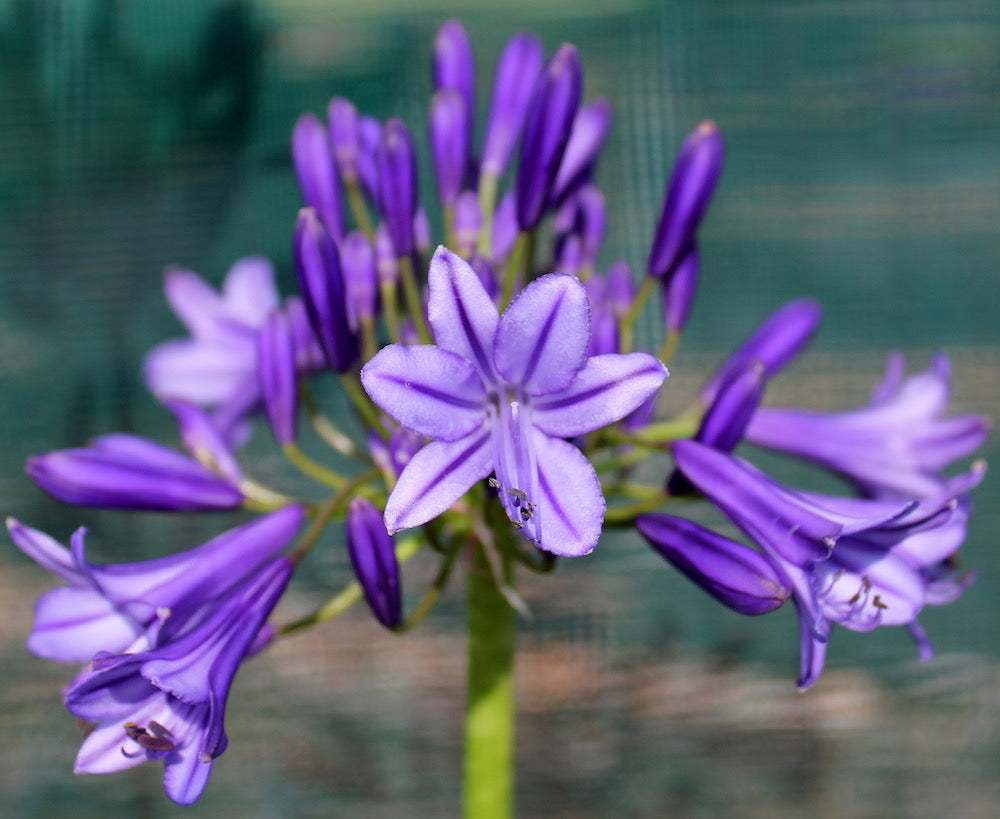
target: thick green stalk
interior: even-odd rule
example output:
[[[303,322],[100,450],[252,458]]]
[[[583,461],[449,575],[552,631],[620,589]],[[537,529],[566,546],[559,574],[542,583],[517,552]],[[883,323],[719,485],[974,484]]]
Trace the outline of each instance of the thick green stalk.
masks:
[[[481,548],[477,544],[468,574],[468,685],[465,721],[464,812],[466,819],[508,819],[513,812],[514,664],[514,611],[499,590]]]

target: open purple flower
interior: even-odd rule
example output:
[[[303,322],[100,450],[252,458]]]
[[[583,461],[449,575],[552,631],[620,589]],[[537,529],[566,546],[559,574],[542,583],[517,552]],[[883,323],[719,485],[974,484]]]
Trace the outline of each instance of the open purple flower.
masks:
[[[577,448],[562,439],[589,433],[625,416],[657,390],[667,374],[661,362],[646,354],[586,356],[590,332],[590,314],[584,288],[575,278],[560,274],[542,276],[522,291],[501,317],[473,269],[463,260],[443,247],[437,250],[430,266],[428,316],[438,346],[389,346],[376,355],[362,371],[362,383],[374,402],[405,427],[433,440],[409,462],[388,500],[384,521],[390,533],[422,524],[445,511],[475,483],[495,473],[494,486],[513,525],[545,551],[574,557],[591,552],[599,539],[605,506],[600,483],[592,466]]]
[[[165,766],[164,783],[168,797],[185,806],[197,800],[206,786],[213,762],[228,746],[223,716],[231,684],[241,662],[249,654],[256,636],[283,593],[292,572],[292,562],[282,557],[266,564],[214,601],[213,608],[186,630],[165,641],[160,633],[141,640],[124,654],[100,654],[71,685],[64,696],[68,710],[81,719],[97,724],[80,747],[75,767],[77,773],[112,773],[129,768],[148,760],[162,760]]]
[[[304,516],[303,508],[292,505],[224,533],[198,547],[168,557],[134,563],[97,565],[87,561],[84,551],[85,528],[73,533],[70,551],[44,533],[10,518],[6,523],[14,543],[41,566],[60,576],[69,584],[43,594],[36,606],[36,619],[27,648],[37,655],[61,662],[86,662],[100,652],[122,652],[150,627],[164,635],[175,631],[205,606],[287,547],[301,526]]]
[[[677,441],[673,447],[678,466],[691,481],[763,550],[790,587],[800,622],[802,655],[799,688],[806,689],[817,680],[824,667],[826,648],[835,623],[855,631],[868,631],[882,625],[906,625],[921,643],[921,656],[928,656],[929,648],[915,619],[924,605],[957,597],[965,585],[945,573],[946,564],[964,540],[966,516],[962,499],[981,479],[984,470],[981,464],[944,485],[938,494],[919,503],[835,497],[794,491],[782,486],[740,459],[691,441]]]
[[[230,268],[219,293],[195,273],[177,268],[168,270],[165,277],[165,294],[171,307],[190,332],[190,338],[170,340],[155,346],[144,362],[144,378],[149,389],[160,399],[182,399],[201,406],[215,407],[225,436],[259,403],[256,332],[280,302],[270,261],[260,257],[249,257],[238,261]]]
[[[929,370],[904,379],[905,362],[898,353],[889,358],[886,374],[866,406],[843,413],[823,413],[797,409],[762,408],[755,413],[747,430],[746,439],[761,446],[792,454],[820,463],[850,480],[863,493],[873,497],[892,495],[922,498],[938,492],[942,483],[941,472],[979,447],[989,433],[989,418],[976,415],[941,417],[950,399],[950,365],[945,355],[936,356]]]

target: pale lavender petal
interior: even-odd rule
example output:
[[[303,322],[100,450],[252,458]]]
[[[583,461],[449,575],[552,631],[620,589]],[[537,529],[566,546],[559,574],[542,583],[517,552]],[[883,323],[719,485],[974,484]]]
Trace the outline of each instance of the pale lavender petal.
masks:
[[[459,196],[455,205],[454,225],[456,245],[459,255],[463,257],[470,257],[474,252],[482,224],[482,216],[476,192],[465,190]]]
[[[27,644],[28,650],[40,657],[61,662],[85,663],[102,651],[116,652],[126,650],[142,631],[141,625],[132,617],[120,611],[108,600],[92,588],[62,587],[47,592],[38,599],[35,608],[35,621]]]
[[[163,401],[163,405],[174,415],[178,423],[181,439],[185,447],[195,459],[237,487],[242,481],[243,473],[230,445],[226,442],[212,418],[197,405],[185,401],[168,399]]]
[[[574,557],[587,554],[595,548],[601,533],[606,505],[600,482],[589,460],[573,445],[557,438],[552,438],[536,430],[533,436],[534,453],[537,460],[539,493],[535,513],[539,518],[540,540],[539,547],[552,554]]]
[[[797,685],[800,691],[804,691],[813,685],[820,677],[824,668],[828,644],[828,637],[820,639],[810,627],[808,614],[799,604],[799,598],[794,598],[799,608],[801,656],[800,663],[800,673]]]
[[[61,577],[73,586],[89,586],[89,580],[72,559],[69,551],[60,543],[45,533],[27,526],[10,516],[6,522],[9,533],[16,546],[43,568]]]
[[[558,392],[568,387],[584,365],[590,336],[590,311],[585,289],[574,277],[561,274],[548,274],[537,279],[520,292],[502,316],[497,329],[493,357],[498,372],[510,383],[521,387],[533,397]]]
[[[256,356],[252,336],[248,335],[246,339],[236,343],[230,338],[203,341],[191,339],[168,340],[156,346],[148,355],[144,363],[144,381],[155,395],[162,398],[177,398],[208,406],[219,404],[228,398],[248,372],[255,372]]]
[[[270,261],[263,257],[253,256],[238,260],[230,268],[223,283],[222,292],[227,312],[233,318],[251,328],[258,328],[262,326],[270,312],[278,307],[280,300],[275,281],[275,271]]]
[[[535,425],[549,435],[562,438],[575,437],[601,428],[628,415],[659,388],[667,376],[667,370],[656,358],[644,353],[633,353],[626,355],[609,354],[589,358],[572,383],[562,391],[540,397],[532,402],[531,408]]]
[[[342,177],[349,182],[358,178],[358,159],[360,151],[360,122],[356,108],[349,100],[335,96],[328,104],[327,115],[330,141],[334,159]]]
[[[400,530],[421,525],[443,513],[465,494],[472,485],[488,476],[493,470],[493,453],[489,429],[481,429],[466,437],[453,442],[431,442],[415,454],[400,476],[388,500],[385,512],[385,521],[388,532],[392,534]]]
[[[493,364],[493,347],[499,321],[499,314],[476,273],[467,262],[441,245],[431,260],[428,277],[429,286],[428,319],[438,346],[464,358],[476,368],[485,383],[492,384],[497,380]]]
[[[487,393],[474,367],[458,354],[431,345],[409,346],[395,344],[383,348],[362,370],[360,382],[374,402],[402,425],[423,436],[438,440],[455,441],[468,435],[480,426],[486,418]]]
[[[194,272],[180,268],[173,267],[166,270],[164,278],[164,291],[166,299],[171,308],[193,336],[207,339],[216,333],[218,321],[227,314],[221,295]]]

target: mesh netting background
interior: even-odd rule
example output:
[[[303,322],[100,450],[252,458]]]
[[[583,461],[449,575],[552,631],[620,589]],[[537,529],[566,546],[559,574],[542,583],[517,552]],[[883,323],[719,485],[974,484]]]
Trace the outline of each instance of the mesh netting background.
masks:
[[[175,441],[171,421],[144,391],[137,374],[147,348],[182,331],[161,297],[162,269],[178,262],[218,283],[234,258],[259,252],[276,260],[285,292],[291,291],[290,235],[299,203],[287,150],[289,130],[302,110],[322,112],[330,95],[348,96],[367,114],[406,118],[425,160],[430,43],[442,19],[460,15],[477,47],[481,116],[496,55],[510,34],[531,27],[551,51],[564,40],[578,44],[586,71],[585,98],[612,98],[617,116],[599,176],[610,206],[605,262],[624,256],[641,269],[676,145],[702,118],[715,119],[728,141],[727,168],[703,234],[703,283],[689,335],[663,395],[668,407],[681,407],[709,369],[767,313],[789,298],[808,294],[824,301],[826,321],[810,353],[776,383],[769,399],[831,410],[863,402],[890,349],[904,349],[917,369],[942,347],[954,356],[956,411],[995,412],[1000,391],[997,314],[1000,201],[1000,6],[992,2],[608,2],[604,0],[493,3],[285,0],[210,2],[203,0],[5,0],[0,5],[0,489],[7,513],[62,537],[86,523],[96,559],[132,560],[192,546],[240,518],[141,516],[66,508],[43,496],[22,474],[24,456],[121,429]],[[797,625],[790,610],[752,620],[722,611],[633,538],[610,535],[592,557],[563,563],[555,578],[527,579],[523,591],[536,616],[519,630],[519,806],[524,816],[992,816],[1000,797],[1000,669],[996,627],[1000,618],[1000,490],[987,478],[965,554],[979,579],[962,601],[922,617],[941,654],[924,666],[899,628],[863,635],[837,631],[824,679],[805,696],[796,695]],[[383,633],[362,609],[280,645],[243,668],[231,698],[227,724],[231,742],[204,797],[186,816],[451,816],[458,808],[464,651],[461,590],[457,585],[419,631],[400,639]],[[32,601],[53,582],[9,546],[0,552],[0,815],[30,817],[180,815],[161,793],[161,766],[151,764],[115,777],[74,777],[71,771],[79,734],[58,693],[73,673],[25,653]],[[280,620],[308,611],[349,576],[341,546],[331,536],[280,608]],[[418,559],[405,576],[413,600],[435,567]],[[260,470],[274,461],[264,432],[250,448]],[[645,334],[659,341],[651,316]]]

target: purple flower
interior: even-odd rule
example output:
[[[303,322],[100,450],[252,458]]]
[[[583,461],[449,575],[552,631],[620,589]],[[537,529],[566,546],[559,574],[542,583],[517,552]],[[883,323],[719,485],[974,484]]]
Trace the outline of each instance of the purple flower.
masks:
[[[697,290],[700,266],[700,253],[697,245],[693,244],[690,249],[678,263],[672,276],[662,289],[662,295],[664,322],[669,331],[679,333],[683,331],[688,321]]]
[[[918,504],[834,497],[794,491],[783,487],[742,460],[689,440],[674,443],[674,453],[678,466],[693,483],[762,549],[791,588],[800,623],[802,655],[799,685],[803,690],[813,684],[822,672],[827,645],[834,623],[856,631],[869,631],[881,625],[905,625],[920,636],[916,618],[924,604],[959,594],[963,584],[943,574],[947,562],[964,540],[966,519],[960,499],[980,481],[984,470],[981,465],[949,482],[939,494]],[[929,646],[922,644],[922,653],[925,657]]]
[[[279,302],[272,265],[260,256],[238,260],[227,273],[221,292],[217,292],[193,272],[176,268],[168,270],[165,277],[165,295],[171,307],[190,332],[190,338],[167,341],[154,348],[144,362],[144,378],[150,390],[160,399],[177,398],[202,406],[217,408],[215,414],[224,435],[231,440],[235,428],[260,401],[257,375],[256,332]]]
[[[197,461],[235,487],[241,486],[244,478],[242,470],[230,444],[223,438],[216,423],[202,408],[188,402],[177,400],[164,400],[163,404],[174,416],[178,424],[179,433],[184,446]]]
[[[950,365],[946,356],[936,355],[929,370],[904,379],[905,361],[900,353],[889,357],[886,374],[867,405],[844,413],[823,413],[797,409],[760,408],[747,429],[747,439],[756,444],[815,461],[847,478],[864,494],[875,497],[884,496],[926,497],[939,491],[942,481],[941,472],[979,447],[988,435],[990,425],[988,417],[973,415],[942,417],[950,397]]]
[[[580,108],[575,117],[553,188],[553,200],[559,203],[592,177],[595,163],[604,142],[610,129],[613,113],[612,105],[607,100],[599,99]]]
[[[70,551],[44,533],[9,518],[6,524],[15,544],[42,567],[60,576],[69,584],[46,593],[37,601],[34,626],[27,647],[41,657],[63,662],[87,662],[99,652],[121,653],[151,627],[164,636],[175,632],[207,604],[284,550],[301,526],[305,514],[300,507],[290,506],[231,530],[198,547],[169,557],[129,564],[97,565],[88,562],[84,553],[85,528],[73,533]]]
[[[297,419],[298,401],[294,339],[289,319],[283,310],[276,310],[268,318],[258,335],[258,354],[260,382],[265,408],[272,431],[279,445],[293,443],[297,435]]]
[[[637,519],[636,527],[650,545],[687,577],[720,602],[737,612],[748,615],[764,614],[780,607],[793,591],[771,561],[762,554],[710,531],[691,521],[663,514],[644,514]]]
[[[338,239],[343,236],[344,226],[337,182],[337,175],[327,129],[319,119],[311,114],[303,114],[296,123],[292,136],[292,155],[302,197],[306,205],[315,209],[333,236]]]
[[[518,226],[522,231],[535,229],[541,220],[560,166],[580,102],[582,83],[582,74],[576,47],[564,43],[546,66],[537,83],[527,117],[521,149],[521,157],[516,186],[516,210]]]
[[[650,275],[669,280],[694,242],[698,227],[707,208],[722,169],[725,151],[724,140],[714,123],[706,121],[700,124],[683,142],[669,183],[663,207],[650,252],[647,268]]]
[[[522,291],[501,317],[470,265],[449,251],[439,247],[431,263],[429,275],[429,319],[438,346],[388,346],[373,358],[362,371],[362,383],[374,402],[405,427],[433,440],[412,458],[388,499],[384,520],[390,533],[420,525],[444,512],[476,482],[494,472],[494,484],[510,521],[543,550],[573,557],[592,551],[600,535],[605,504],[595,470],[577,448],[562,439],[585,434],[622,418],[654,392],[667,375],[661,363],[643,353],[586,357],[591,324],[584,287],[574,278],[557,273],[540,277]]]
[[[431,150],[442,205],[446,208],[453,208],[462,189],[463,180],[468,166],[471,134],[467,130],[467,120],[465,114],[465,103],[460,93],[452,88],[443,88],[432,97],[429,125]]]
[[[345,523],[345,537],[349,554],[356,576],[371,610],[380,623],[390,629],[398,625],[402,617],[402,596],[399,578],[399,568],[392,537],[387,532],[382,513],[369,501],[359,495],[352,500]]]
[[[533,34],[519,33],[509,40],[498,61],[481,165],[483,175],[495,178],[501,177],[506,169],[512,152],[521,133],[536,81],[543,64],[544,54],[541,43]]]
[[[358,332],[364,322],[372,320],[378,312],[378,280],[374,248],[366,236],[358,231],[352,231],[345,236],[339,247],[342,271],[346,290],[348,322],[353,331]]]
[[[148,439],[122,433],[100,436],[87,448],[59,450],[27,458],[26,473],[46,492],[64,502],[92,507],[152,511],[201,511],[239,508],[244,498],[238,487],[218,476],[197,461]]]
[[[436,35],[434,43],[433,78],[436,90],[453,89],[460,94],[464,102],[465,130],[471,143],[475,110],[474,87],[475,89],[474,56],[471,43],[465,30],[459,21],[452,19],[442,24]]]
[[[291,561],[279,557],[250,574],[223,595],[217,597],[204,616],[167,640],[160,634],[139,640],[128,653],[98,655],[65,693],[66,707],[77,717],[96,724],[82,744],[75,763],[77,773],[111,773],[129,768],[148,760],[163,760],[165,793],[175,802],[187,806],[198,799],[206,786],[213,762],[228,746],[223,717],[229,689],[240,664],[248,654],[262,626],[283,593],[293,569]]]
[[[295,232],[293,248],[298,283],[314,335],[320,344],[329,366],[340,372],[346,371],[353,363],[357,355],[357,339],[351,331],[348,315],[347,294],[337,246],[322,222],[311,208],[304,208],[299,213]]]
[[[821,319],[821,309],[818,303],[809,299],[800,299],[785,304],[765,320],[730,357],[702,389],[700,398],[707,406],[712,403],[721,384],[749,361],[758,360],[764,365],[767,378],[771,377],[785,367],[808,344]]]
[[[359,114],[352,102],[343,98],[335,97],[330,100],[327,110],[328,127],[332,153],[342,178],[349,183],[358,180],[358,167],[361,140]]]

